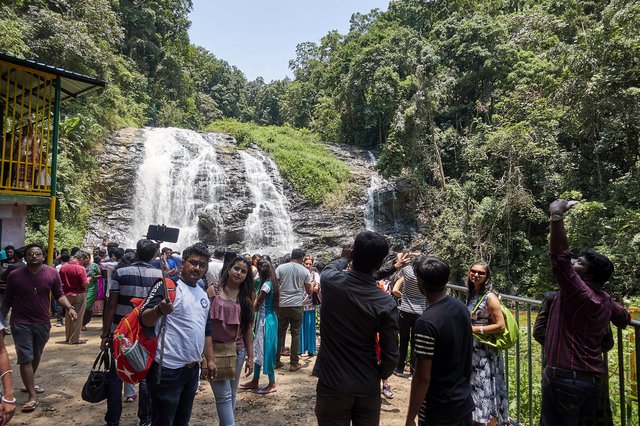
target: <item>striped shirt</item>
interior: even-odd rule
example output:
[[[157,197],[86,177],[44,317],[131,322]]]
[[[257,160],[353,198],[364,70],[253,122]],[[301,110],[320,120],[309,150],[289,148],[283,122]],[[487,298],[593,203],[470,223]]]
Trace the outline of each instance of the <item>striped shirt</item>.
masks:
[[[415,350],[418,363],[422,360],[432,360],[431,380],[426,397],[421,406],[418,416],[420,424],[424,424],[428,418],[429,424],[451,423],[472,412],[474,407],[471,391],[470,379],[472,368],[471,361],[473,345],[469,312],[463,303],[453,297],[447,296],[429,307],[415,322]]]
[[[412,313],[419,315],[423,313],[427,307],[426,297],[422,294],[418,286],[417,280],[412,266],[408,265],[403,268],[400,273],[404,280],[402,291],[401,303],[398,310],[405,312]]]
[[[609,329],[610,321],[619,327],[624,327],[629,323],[630,315],[623,307],[619,305],[598,285],[586,283],[573,269],[571,262],[571,254],[568,250],[560,253],[550,253],[553,274],[560,287],[560,291],[553,303],[549,313],[544,346],[546,365],[567,370],[597,374],[604,373],[602,354],[602,343]]]
[[[162,271],[146,262],[137,261],[130,265],[116,269],[112,274],[110,296],[117,295],[118,300],[114,317],[114,326],[118,324],[122,318],[130,313],[133,309],[131,302],[131,298],[136,298],[145,299],[151,288],[158,278],[162,278]]]

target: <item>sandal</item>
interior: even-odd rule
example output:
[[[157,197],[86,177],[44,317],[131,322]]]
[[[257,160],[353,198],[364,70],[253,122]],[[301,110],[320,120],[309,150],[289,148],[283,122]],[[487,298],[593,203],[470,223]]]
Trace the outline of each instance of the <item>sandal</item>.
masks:
[[[27,402],[22,405],[22,412],[29,413],[29,412],[33,412],[39,404],[39,402],[34,400],[32,400]]]
[[[240,384],[239,387],[240,390],[255,390],[259,388],[259,385],[257,385],[253,386],[246,383],[242,384]]]
[[[261,395],[264,395],[277,392],[277,388],[275,387],[270,388],[272,389],[268,389],[264,388],[255,390],[254,393]]]
[[[35,392],[37,394],[41,394],[45,392],[44,388],[41,387],[37,385],[34,386]],[[28,392],[27,389],[23,388],[20,391],[24,393],[26,393]]]

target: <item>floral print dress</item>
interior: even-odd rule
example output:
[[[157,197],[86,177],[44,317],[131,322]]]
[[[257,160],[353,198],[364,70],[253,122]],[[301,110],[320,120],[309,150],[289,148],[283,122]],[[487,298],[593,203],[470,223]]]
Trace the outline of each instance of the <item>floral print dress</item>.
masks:
[[[497,417],[497,425],[509,425],[508,404],[507,390],[505,381],[503,356],[501,351],[482,343],[474,337],[473,342],[472,367],[471,382],[473,400],[475,404],[475,409],[473,413],[473,421],[479,423],[488,423],[493,417]],[[471,317],[472,325],[485,325],[493,324],[487,307],[488,297],[484,297],[486,293],[472,295],[467,305],[470,313],[474,310],[479,300],[483,299]]]

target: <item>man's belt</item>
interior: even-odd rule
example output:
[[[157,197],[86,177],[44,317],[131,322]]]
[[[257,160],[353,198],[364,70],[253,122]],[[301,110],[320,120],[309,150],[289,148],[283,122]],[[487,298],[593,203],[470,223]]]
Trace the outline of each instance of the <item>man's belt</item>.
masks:
[[[544,372],[550,376],[557,378],[589,382],[596,384],[602,383],[602,374],[582,372],[575,371],[562,369],[554,367],[545,367]]]
[[[191,362],[193,363],[185,364],[183,368],[187,368],[190,369],[195,368],[195,367],[200,365],[200,363],[196,362]]]

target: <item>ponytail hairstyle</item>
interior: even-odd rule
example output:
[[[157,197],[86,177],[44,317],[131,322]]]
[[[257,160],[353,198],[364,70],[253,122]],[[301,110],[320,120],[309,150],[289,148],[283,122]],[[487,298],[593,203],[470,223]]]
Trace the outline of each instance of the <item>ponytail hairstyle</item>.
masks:
[[[257,264],[259,275],[263,284],[268,281],[272,282],[271,283],[271,291],[273,292],[274,302],[276,312],[279,308],[279,284],[272,263],[265,259],[263,257]]]
[[[230,270],[236,263],[244,263],[247,269],[247,274],[245,279],[241,284],[239,290],[238,300],[241,307],[241,316],[240,329],[243,333],[252,327],[253,317],[253,302],[254,298],[253,283],[253,275],[250,261],[244,257],[238,256],[231,261],[221,273],[221,288],[226,288],[230,274]]]

